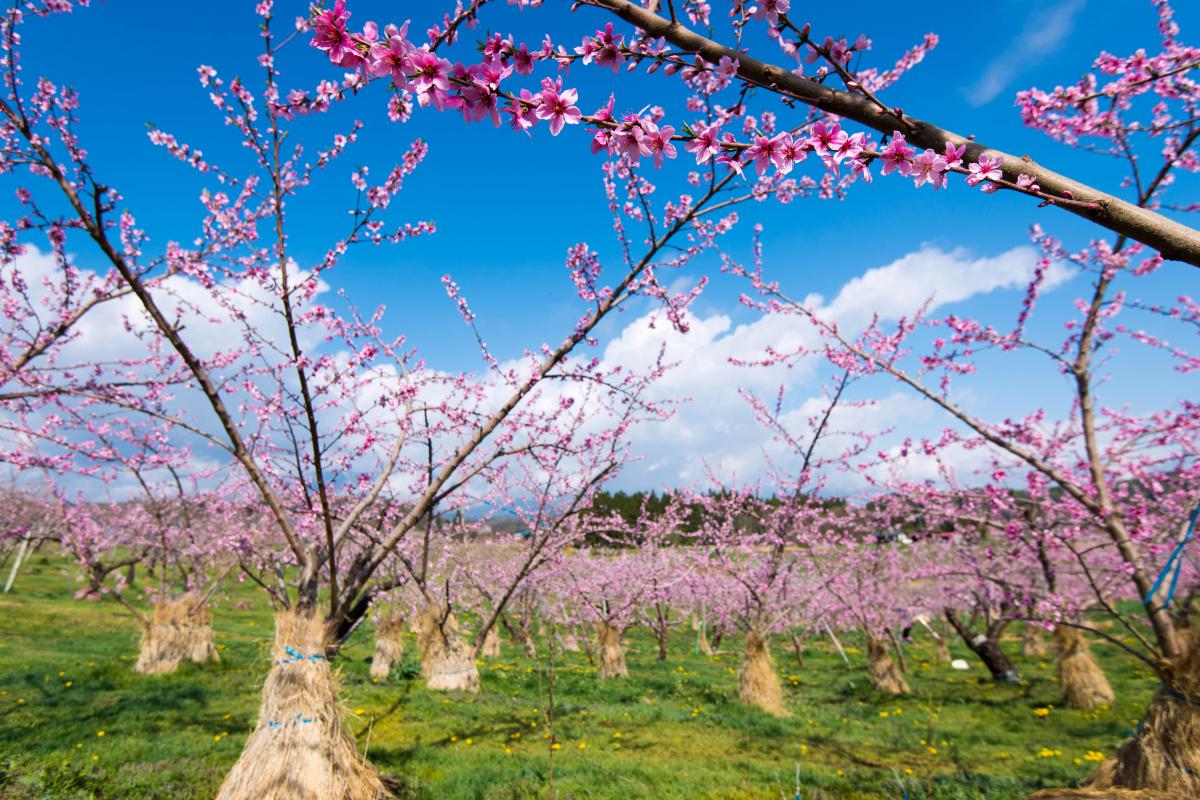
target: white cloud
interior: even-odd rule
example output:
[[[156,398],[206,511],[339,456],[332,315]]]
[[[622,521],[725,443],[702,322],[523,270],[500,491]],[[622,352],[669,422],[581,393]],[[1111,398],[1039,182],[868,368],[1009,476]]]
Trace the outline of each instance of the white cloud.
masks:
[[[657,312],[630,321],[603,349],[602,368],[649,368],[665,344],[667,362],[678,362],[654,388],[653,400],[686,400],[671,419],[634,428],[631,449],[641,458],[623,474],[619,484],[628,488],[704,485],[710,470],[725,480],[745,482],[763,477],[768,459],[788,460],[789,454],[755,418],[738,389],[769,399],[782,387],[789,399],[783,420],[800,422],[820,407],[822,360],[813,356],[786,367],[746,367],[731,365],[730,360],[755,361],[770,347],[786,352],[820,343],[814,328],[799,317],[769,314],[740,325],[722,313],[690,318],[690,333],[680,334]],[[998,290],[1022,290],[1037,263],[1034,250],[1022,246],[992,257],[974,257],[965,249],[946,250],[928,245],[850,280],[828,301],[815,295],[806,299],[822,318],[837,322],[848,334],[864,327],[876,313],[883,322],[910,315],[927,301],[932,309]],[[101,308],[80,327],[81,338],[69,346],[74,362],[137,356],[145,345],[123,329],[124,316],[142,316],[131,297]],[[881,390],[872,406],[842,408],[834,421],[839,429],[878,432],[890,427],[941,426],[928,404],[890,385]],[[213,307],[207,294],[183,279],[161,298],[172,309],[181,295],[201,307],[203,313],[186,315],[189,338],[206,355],[236,346],[244,327],[228,323],[228,311]],[[270,340],[282,341],[282,322],[265,305],[267,291],[247,285],[236,304]],[[381,368],[377,380],[364,385],[353,403],[370,410],[382,391],[402,381],[394,369]],[[545,385],[538,404],[551,409],[560,393],[577,391],[567,384]],[[190,418],[204,425],[212,415],[194,396],[187,401]],[[838,475],[830,487],[844,492],[862,485],[861,479]],[[1070,274],[1056,265],[1047,276],[1046,289],[1062,283]],[[391,426],[384,418],[372,410],[373,427],[381,432]],[[53,266],[39,254],[28,270]],[[324,411],[330,419],[345,410],[338,404]],[[489,393],[494,399],[507,392],[497,384]]]
[[[631,322],[606,348],[603,358],[606,365],[646,366],[665,342],[667,361],[679,363],[657,386],[658,397],[688,399],[668,422],[640,427],[633,432],[634,450],[643,460],[627,469],[619,484],[630,488],[701,485],[710,469],[725,480],[750,481],[763,477],[768,459],[787,459],[785,449],[756,421],[739,388],[771,401],[781,387],[793,400],[785,405],[784,422],[800,423],[822,405],[820,359],[807,357],[792,367],[744,367],[731,365],[730,359],[752,361],[761,358],[767,345],[783,352],[817,344],[818,336],[810,325],[795,316],[771,315],[737,326],[724,314],[690,318],[691,332],[681,335],[652,313]],[[964,248],[949,250],[927,245],[884,266],[869,270],[847,282],[829,302],[818,296],[807,298],[820,317],[838,323],[847,334],[862,329],[876,313],[883,322],[909,316],[928,301],[930,311],[999,290],[1021,291],[1028,284],[1037,261],[1034,249],[1021,246],[992,257],[974,257]],[[895,426],[909,436],[917,427],[935,431],[945,422],[928,403],[907,392],[896,394],[892,384],[874,384],[878,389],[872,405],[842,408],[834,422],[836,428],[876,433]],[[1072,273],[1055,264],[1046,275],[1044,291],[1062,284]],[[836,476],[830,487],[843,492],[864,485],[860,477]]]
[[[908,254],[885,266],[871,269],[846,283],[826,309],[824,315],[842,326],[857,329],[869,323],[874,313],[882,319],[895,319],[911,314],[927,300],[932,300],[932,308],[996,290],[1024,288],[1031,277],[1036,254],[1032,247],[1017,247],[991,258],[973,258],[963,247],[948,251],[925,245],[918,251]],[[1052,289],[1070,277],[1070,272],[1055,261],[1046,275],[1044,289]]]
[[[1051,52],[1073,31],[1077,15],[1084,7],[1086,0],[1063,0],[1053,5],[1036,9],[1027,18],[1022,30],[1003,52],[990,62],[980,77],[963,91],[972,107],[979,107],[989,102],[1002,92],[1021,73],[1040,62],[1047,54]]]

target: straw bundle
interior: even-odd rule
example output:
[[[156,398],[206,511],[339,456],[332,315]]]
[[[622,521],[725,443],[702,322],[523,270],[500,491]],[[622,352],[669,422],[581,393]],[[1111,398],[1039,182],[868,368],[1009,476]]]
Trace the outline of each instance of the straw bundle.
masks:
[[[1151,790],[1137,790],[1114,788],[1100,790],[1085,788],[1073,788],[1069,789],[1052,789],[1040,791],[1031,796],[1028,800],[1195,800],[1195,795],[1176,792],[1163,792]]]
[[[1045,640],[1042,636],[1039,626],[1031,623],[1025,623],[1022,629],[1021,638],[1021,651],[1024,656],[1039,658],[1048,654],[1049,649]]]
[[[1063,692],[1065,706],[1081,709],[1091,709],[1101,705],[1111,705],[1114,700],[1114,693],[1105,675],[1091,654],[1086,640],[1078,629],[1064,625],[1055,627],[1054,636],[1058,654],[1058,669],[1060,686]]]
[[[739,699],[745,704],[757,707],[770,714],[782,717],[789,715],[783,705],[783,694],[781,685],[773,665],[766,638],[758,632],[752,631],[746,636],[744,658],[739,675]]]
[[[480,677],[469,645],[459,635],[459,628],[456,618],[443,607],[432,603],[422,612],[418,621],[418,641],[421,652],[422,674],[427,678],[427,688],[436,691],[453,691],[457,690],[477,693],[480,688]]]
[[[615,626],[602,622],[597,629],[597,635],[600,665],[598,671],[600,679],[604,680],[628,676],[625,654],[625,648],[622,642],[621,630]]]
[[[369,672],[370,677],[377,680],[382,680],[388,677],[393,666],[400,662],[403,656],[404,648],[403,640],[404,626],[404,618],[398,614],[391,614],[381,618],[376,626],[375,648]]]
[[[1200,637],[1192,630],[1185,634],[1186,644],[1183,656],[1161,665],[1164,684],[1156,694],[1135,733],[1120,746],[1115,754],[1097,768],[1086,784],[1091,790],[1110,790],[1118,788],[1169,792],[1174,796],[1192,798],[1200,796]],[[1143,793],[1128,797],[1149,798],[1154,795]]]
[[[142,622],[142,637],[134,671],[143,674],[165,674],[174,672],[185,658],[197,663],[216,662],[220,660],[215,645],[211,619],[203,596],[197,593],[187,593],[179,596],[161,598],[155,604],[150,618]]]
[[[868,660],[871,679],[876,689],[886,694],[893,695],[901,695],[909,693],[909,687],[892,658],[884,641],[868,633],[867,640]]]
[[[484,657],[499,657],[502,655],[501,650],[501,641],[496,627],[493,625],[486,634],[481,648],[480,655]]]
[[[342,709],[339,699],[339,682],[324,655],[330,640],[327,627],[321,618],[288,611],[276,616],[276,634],[272,650],[273,664],[264,684],[258,722],[241,755],[220,788],[216,800],[381,800],[390,796],[374,767],[361,756],[349,731],[341,725]]]

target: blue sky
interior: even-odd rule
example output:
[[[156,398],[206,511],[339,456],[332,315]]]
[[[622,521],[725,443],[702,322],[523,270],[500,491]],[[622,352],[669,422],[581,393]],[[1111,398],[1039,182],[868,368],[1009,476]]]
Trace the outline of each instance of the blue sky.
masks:
[[[458,321],[439,280],[447,272],[466,290],[493,351],[503,358],[560,338],[579,314],[562,262],[568,245],[585,240],[607,257],[615,254],[600,182],[601,159],[591,155],[579,130],[552,139],[543,126],[531,138],[482,125],[465,126],[457,115],[419,112],[407,126],[388,123],[380,85],[329,118],[300,128],[314,150],[357,117],[367,125],[356,148],[293,209],[301,224],[292,230],[292,253],[302,265],[318,259],[333,238],[320,232],[353,202],[348,170],[363,163],[382,175],[418,135],[430,142],[430,156],[408,181],[390,219],[435,219],[439,234],[391,248],[355,250],[337,272],[336,283],[361,305],[387,304],[387,330],[406,333],[432,364],[443,369],[475,369],[480,362],[470,334]],[[258,76],[254,3],[222,0],[213,3],[101,2],[68,18],[30,22],[25,31],[27,71],[73,85],[82,94],[81,133],[101,178],[119,188],[144,226],[159,243],[193,236],[197,195],[207,182],[148,143],[147,120],[202,149],[211,160],[234,167],[246,157],[196,82],[196,66],[209,63],[224,76]],[[944,4],[921,16],[893,3],[859,2],[850,14],[837,4],[797,4],[819,34],[873,37],[872,63],[885,66],[932,30],[942,43],[885,97],[910,113],[1010,152],[1032,154],[1044,164],[1110,190],[1117,189],[1118,164],[1066,148],[1023,126],[1011,102],[1017,89],[1074,81],[1101,49],[1123,54],[1157,44],[1154,14],[1148,0],[997,0],[982,10]],[[1096,232],[1084,222],[1006,193],[988,198],[961,185],[936,193],[893,178],[854,190],[847,201],[744,206],[740,251],[746,253],[750,223],[762,222],[769,269],[795,296],[816,293],[832,299],[854,277],[914,253],[961,250],[960,261],[991,258],[1027,244],[1026,227],[1035,220],[1073,244]],[[484,14],[482,27],[537,45],[545,31],[569,46],[608,17],[591,8],[572,13],[566,0],[547,0],[544,8],[522,13],[499,2]],[[594,69],[574,69],[567,82],[580,90],[582,109],[593,110],[616,90],[618,111],[660,103],[678,120],[679,91],[663,76],[629,78]],[[351,0],[352,23],[413,20],[413,30],[422,30],[447,3]],[[752,324],[755,316],[734,302],[741,283],[718,275],[694,311],[702,319],[726,318],[729,327]],[[283,52],[284,85],[306,87],[335,74],[304,38]],[[980,408],[996,411],[1031,402],[1029,388],[999,372],[974,388]],[[997,289],[956,305],[955,310],[1011,323],[1019,293]],[[1196,283],[1195,269],[1170,264],[1149,285],[1167,292]],[[629,485],[683,481],[677,463],[657,472],[633,470]],[[1148,382],[1123,379],[1113,395],[1122,402],[1138,402]],[[1060,288],[1043,304],[1050,313],[1081,291],[1077,280]],[[663,193],[678,194],[687,161],[662,173]],[[1178,2],[1184,34],[1200,25],[1200,7]],[[307,11],[304,3],[276,2],[282,24]],[[1152,359],[1128,367],[1154,382],[1164,371]],[[638,313],[637,309],[610,323],[605,334],[615,339]],[[801,397],[814,392],[813,383],[792,386]],[[1180,392],[1168,380],[1155,392]]]

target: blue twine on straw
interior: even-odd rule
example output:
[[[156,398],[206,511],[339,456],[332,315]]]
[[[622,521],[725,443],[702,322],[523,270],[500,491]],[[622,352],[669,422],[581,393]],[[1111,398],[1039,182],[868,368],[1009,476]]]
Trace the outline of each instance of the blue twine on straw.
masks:
[[[275,662],[276,665],[298,662],[302,662],[306,660],[318,661],[324,659],[324,656],[320,654],[305,655],[290,646],[285,646],[285,651],[290,657]]]
[[[1198,517],[1200,517],[1200,503],[1192,512],[1187,530],[1180,542],[1176,545],[1150,591],[1144,599],[1144,604],[1149,605],[1167,578],[1169,573],[1171,577],[1166,598],[1162,608],[1169,607],[1175,594],[1183,563],[1183,554],[1184,548],[1194,535]]]
[[[304,718],[302,712],[298,712],[293,720],[291,720],[291,724],[308,724],[314,722],[314,719],[310,718]],[[271,729],[281,728],[284,723],[276,721],[269,721],[266,726]]]

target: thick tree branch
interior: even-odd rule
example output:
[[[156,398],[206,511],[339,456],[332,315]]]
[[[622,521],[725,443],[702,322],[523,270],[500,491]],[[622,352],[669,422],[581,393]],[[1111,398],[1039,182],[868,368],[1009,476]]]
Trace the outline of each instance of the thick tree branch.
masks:
[[[1057,205],[1096,224],[1150,246],[1167,258],[1200,267],[1200,231],[1050,170],[1026,156],[1019,157],[992,148],[896,110],[885,113],[866,95],[827,86],[718,43],[627,0],[585,0],[586,4],[605,9],[652,36],[661,37],[680,50],[697,54],[715,65],[724,55],[739,61],[738,75],[743,79],[826,112],[849,119],[887,135],[901,129],[910,143],[942,153],[947,143],[966,147],[965,162],[977,161],[982,154],[1000,158],[1005,181],[1015,182],[1018,175],[1027,174],[1048,194],[1077,201]]]

